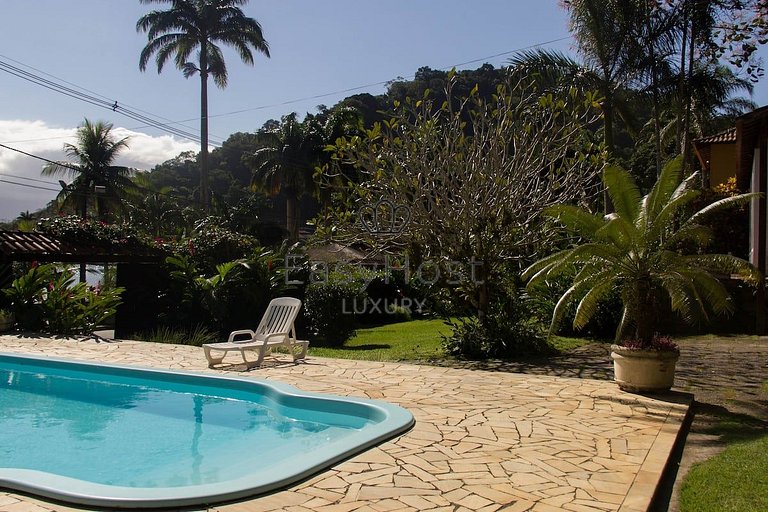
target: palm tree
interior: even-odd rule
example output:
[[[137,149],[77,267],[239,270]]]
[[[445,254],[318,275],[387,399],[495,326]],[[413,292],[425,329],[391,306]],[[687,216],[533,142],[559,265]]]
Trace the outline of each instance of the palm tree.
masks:
[[[180,229],[182,225],[182,216],[181,209],[173,197],[171,187],[163,187],[159,189],[145,188],[146,195],[134,204],[131,214],[131,222],[156,238],[167,234],[171,234]]]
[[[95,210],[98,219],[107,220],[114,213],[122,213],[125,209],[125,199],[136,190],[130,177],[134,170],[127,167],[114,165],[115,160],[120,152],[128,147],[127,138],[117,139],[112,135],[113,125],[99,121],[94,123],[85,118],[83,125],[79,127],[76,133],[76,144],[64,144],[64,151],[73,161],[50,163],[43,168],[42,175],[47,176],[68,175],[74,178],[68,185],[62,182],[62,189],[57,198],[61,209],[68,209],[76,212],[84,219],[88,218],[89,202]]]
[[[637,47],[632,37],[641,18],[638,2],[622,0],[571,0],[564,4],[570,13],[571,23],[571,31],[578,42],[578,50],[590,70],[599,78],[598,89],[603,98],[604,132],[604,140],[609,154],[614,155],[614,96],[617,89],[627,86],[630,81],[634,79],[637,68]]]
[[[298,201],[304,194],[314,186],[313,177],[320,138],[312,123],[303,123],[298,121],[295,112],[282,118],[280,125],[274,129],[260,132],[260,143],[262,147],[245,159],[253,170],[251,185],[253,189],[263,191],[273,196],[282,192],[286,197],[286,227],[291,241],[298,240],[298,222],[300,215]]]
[[[201,179],[201,198],[204,208],[208,208],[210,200],[208,185],[208,79],[210,75],[218,87],[223,89],[227,86],[228,75],[222,51],[218,43],[222,43],[235,49],[244,63],[254,65],[253,49],[269,57],[269,47],[263,36],[260,24],[254,19],[246,16],[239,6],[246,4],[248,0],[140,0],[142,4],[170,3],[171,7],[164,11],[151,11],[140,18],[136,25],[137,32],[147,32],[148,42],[140,54],[139,68],[144,71],[150,58],[154,55],[158,73],[162,71],[164,64],[173,56],[177,68],[181,70],[185,78],[199,74],[201,83],[201,153],[200,157]],[[198,52],[194,63],[189,59],[194,51]]]
[[[666,142],[670,141],[678,129],[687,131],[687,140],[707,135],[733,126],[736,118],[758,107],[753,101],[738,94],[743,93],[752,94],[753,84],[747,79],[737,75],[730,69],[723,65],[694,65],[691,75],[686,83],[689,106],[687,129],[682,125],[686,114],[679,109],[682,100],[674,90],[671,96],[671,110],[672,118],[662,131]]]
[[[669,297],[672,309],[689,322],[702,318],[707,319],[708,305],[716,314],[733,312],[734,307],[727,290],[714,275],[736,273],[755,283],[759,278],[759,272],[747,262],[735,256],[700,252],[685,254],[684,247],[704,249],[712,238],[712,231],[702,221],[712,212],[751,200],[756,194],[747,194],[723,199],[692,213],[690,205],[700,192],[694,189],[695,175],[680,183],[681,161],[680,157],[666,166],[650,192],[643,197],[628,172],[613,166],[604,171],[603,180],[615,207],[615,212],[603,217],[572,205],[557,205],[548,212],[584,242],[544,258],[525,269],[523,275],[531,286],[550,278],[575,272],[572,285],[559,300],[554,310],[551,329],[557,327],[569,304],[579,301],[573,324],[576,329],[583,327],[595,313],[599,303],[615,291],[619,291],[624,305],[624,313],[616,334],[617,342],[623,338],[631,324],[635,326],[634,337],[646,347],[651,343],[657,319],[654,310],[658,293],[664,293]]]
[[[616,118],[621,119],[630,129],[634,128],[636,123],[633,104],[638,99],[629,88],[629,80],[613,83],[605,81],[604,75],[597,69],[586,63],[582,63],[561,52],[543,49],[520,51],[508,61],[511,71],[522,77],[527,77],[534,81],[535,86],[543,92],[566,92],[574,86],[579,92],[598,91],[604,95],[606,90],[611,90],[609,103],[603,102],[601,107],[605,121],[612,125],[604,131],[604,140],[607,148],[610,137],[611,146]],[[608,108],[612,109],[610,113],[604,112]]]

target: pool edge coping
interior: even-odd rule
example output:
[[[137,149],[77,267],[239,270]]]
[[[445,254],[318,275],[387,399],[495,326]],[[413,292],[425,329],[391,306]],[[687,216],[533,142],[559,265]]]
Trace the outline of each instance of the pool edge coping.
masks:
[[[140,499],[95,497],[86,492],[68,492],[53,488],[49,485],[37,485],[4,477],[0,481],[2,487],[56,500],[80,505],[131,509],[140,507],[152,509],[216,504],[268,495],[315,476],[341,462],[397,437],[413,428],[416,422],[413,414],[402,406],[385,401],[368,398],[305,391],[284,382],[256,377],[242,377],[212,372],[207,373],[191,370],[178,370],[137,365],[116,364],[14,352],[0,351],[0,358],[22,359],[66,365],[77,365],[88,368],[115,369],[125,372],[148,372],[154,374],[181,376],[185,378],[235,382],[252,386],[264,386],[274,389],[279,395],[324,400],[335,400],[379,409],[385,412],[386,418],[373,426],[375,430],[367,439],[362,439],[351,448],[345,449],[320,462],[313,463],[307,468],[276,481],[260,486],[221,492],[211,495],[211,500],[205,501],[197,495],[178,498],[154,497]],[[157,491],[172,489],[186,489],[207,486],[219,486],[223,484],[203,484],[199,486],[140,488],[105,485],[46,472],[13,468],[5,468],[9,472],[33,473],[37,476],[44,476],[43,480],[67,481],[85,484],[85,488],[102,488],[123,491],[138,489]],[[389,423],[395,424],[382,432],[383,427]],[[228,482],[238,482],[246,478],[242,477]]]

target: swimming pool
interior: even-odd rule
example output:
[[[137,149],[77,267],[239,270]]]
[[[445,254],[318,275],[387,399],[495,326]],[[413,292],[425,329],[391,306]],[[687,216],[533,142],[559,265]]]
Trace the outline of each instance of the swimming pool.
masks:
[[[307,477],[339,461],[409,429],[415,420],[406,409],[380,401],[308,393],[284,384],[259,380],[67,361],[50,358],[25,357],[0,353],[0,486],[86,505],[138,508],[203,504],[250,496],[275,490]]]

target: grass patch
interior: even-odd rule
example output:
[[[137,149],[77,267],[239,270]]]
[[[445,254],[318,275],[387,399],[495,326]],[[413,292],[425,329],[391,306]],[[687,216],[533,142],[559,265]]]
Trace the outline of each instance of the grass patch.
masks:
[[[341,347],[323,347],[310,345],[309,355],[320,357],[381,361],[424,361],[451,358],[443,351],[442,336],[451,334],[451,328],[441,319],[415,320],[368,328],[357,329],[356,334]],[[590,339],[553,336],[550,341],[559,353],[565,352],[592,342]]]
[[[710,512],[768,510],[768,434],[756,439],[733,443],[718,455],[693,467],[686,476],[681,488],[680,507],[681,512]]]
[[[450,334],[450,328],[442,319],[433,320],[416,320],[368,328],[357,329],[356,335],[346,342],[344,346],[335,348],[327,347],[314,347],[310,344],[310,356],[381,361],[426,360],[446,357],[442,347],[442,334]]]
[[[591,343],[596,341],[585,338],[577,338],[557,336],[551,336],[549,340],[550,344],[560,353],[565,353],[569,351]]]

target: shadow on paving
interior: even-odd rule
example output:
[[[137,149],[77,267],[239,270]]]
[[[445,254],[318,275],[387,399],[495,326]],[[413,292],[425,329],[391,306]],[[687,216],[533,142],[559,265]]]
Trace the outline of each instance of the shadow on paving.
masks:
[[[428,364],[437,366],[475,370],[495,371],[517,373],[603,380],[613,380],[613,370],[609,343],[591,343],[560,355],[545,357],[533,357],[513,361],[505,360],[487,360],[481,361],[457,360],[439,360],[421,361],[421,364]]]

